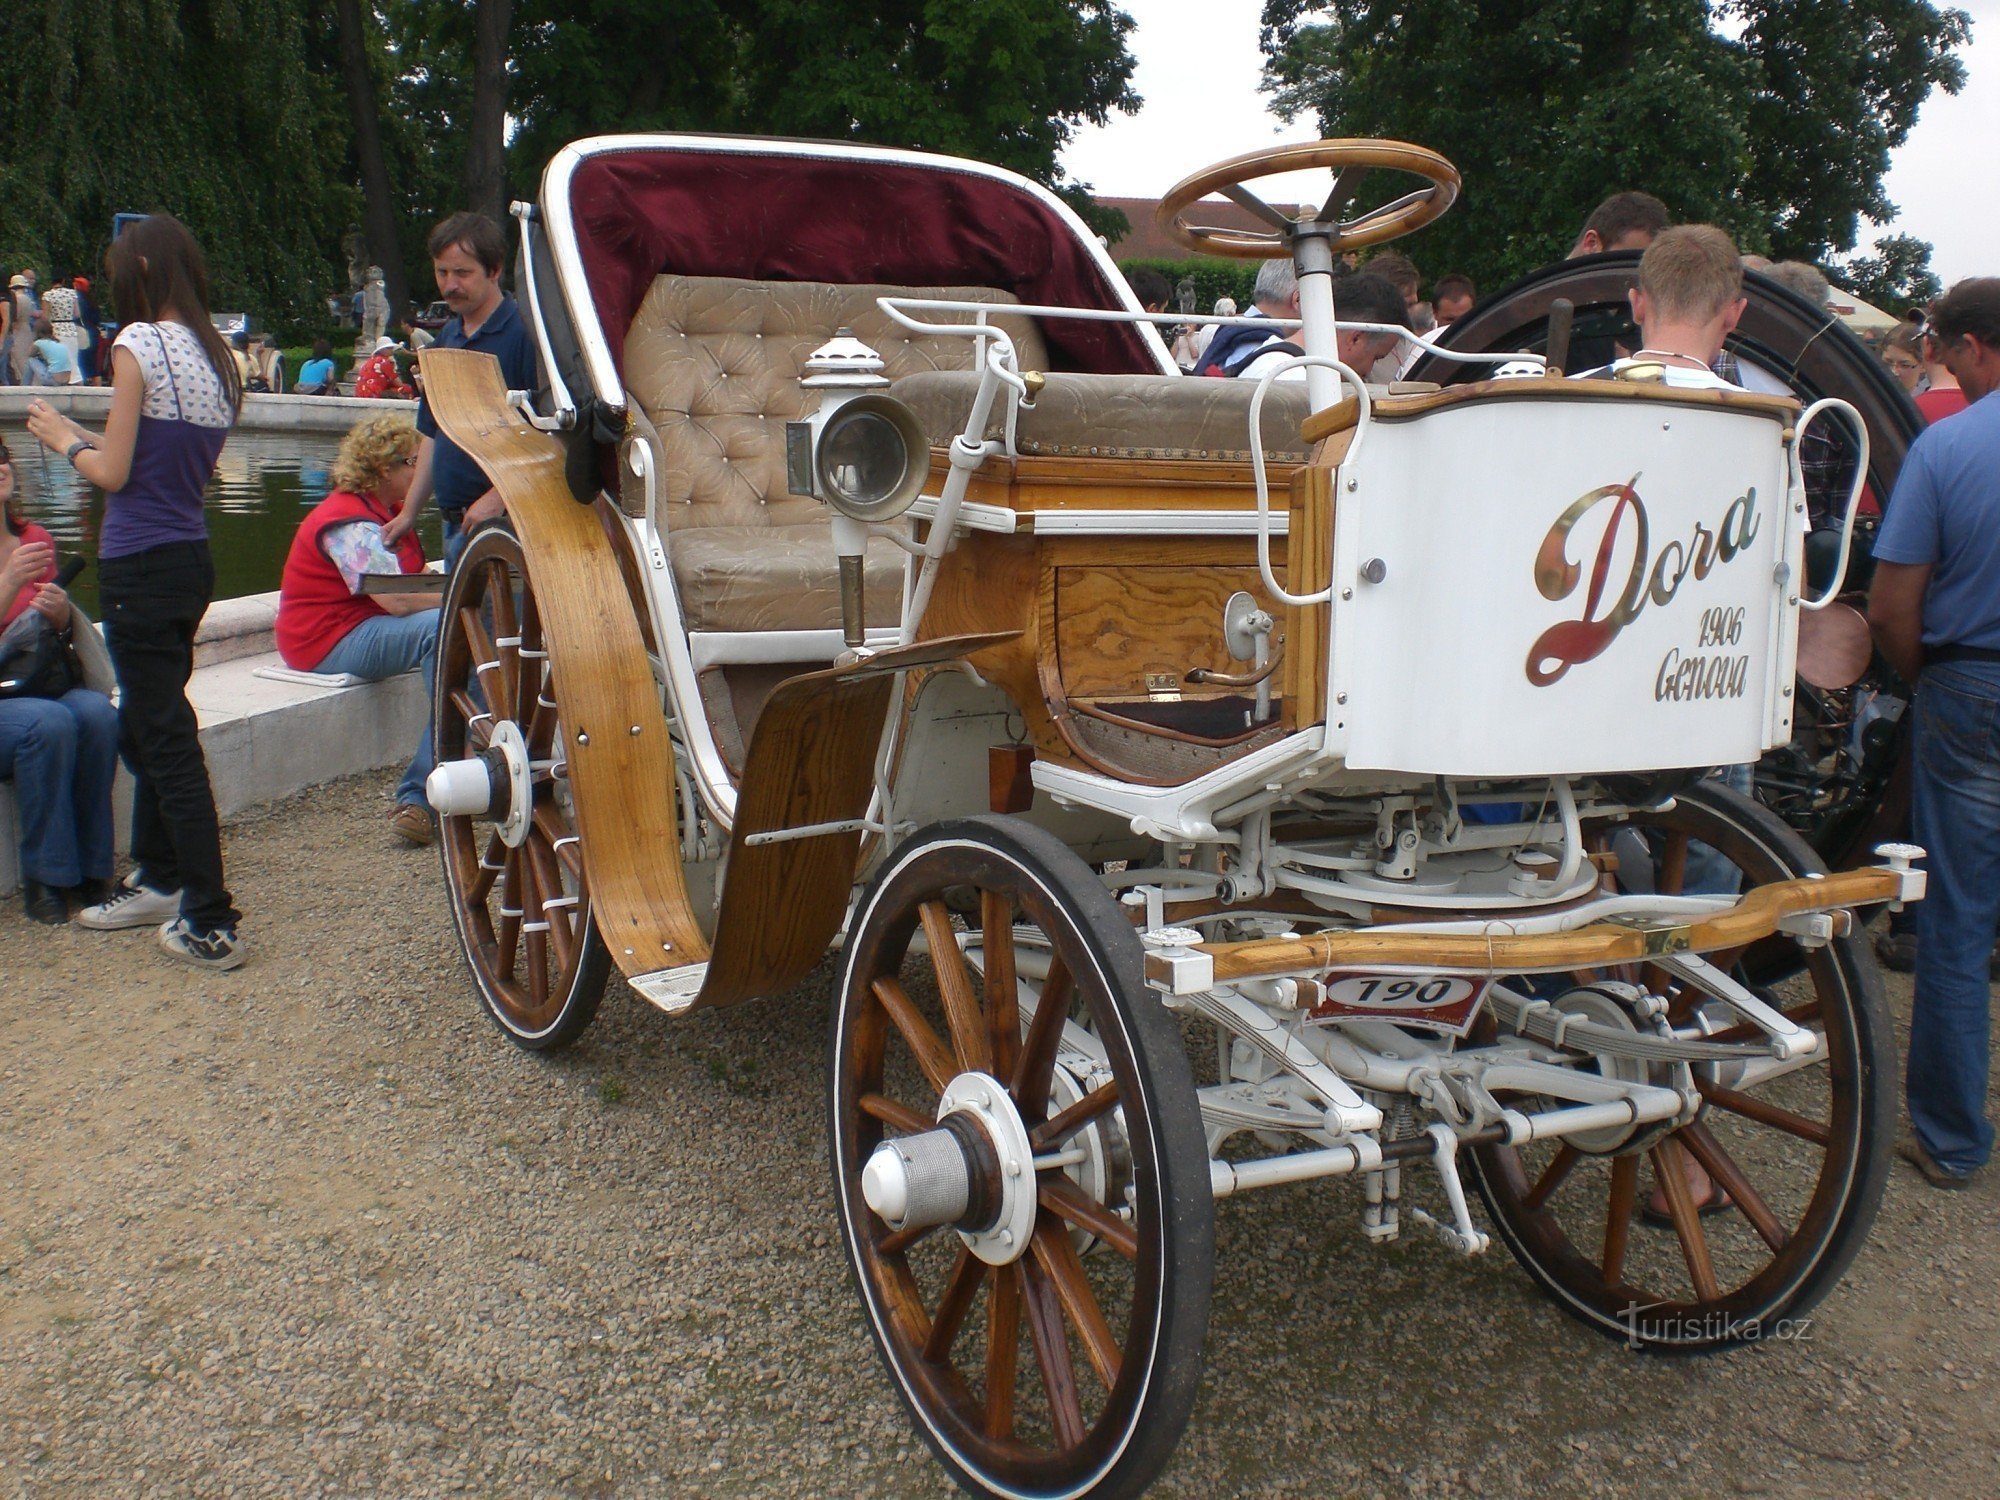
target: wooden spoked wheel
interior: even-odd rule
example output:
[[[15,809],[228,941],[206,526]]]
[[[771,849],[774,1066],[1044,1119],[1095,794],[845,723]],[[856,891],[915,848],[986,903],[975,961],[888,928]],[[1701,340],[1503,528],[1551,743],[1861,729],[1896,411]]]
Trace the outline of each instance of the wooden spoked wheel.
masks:
[[[1244,259],[1290,257],[1293,221],[1249,192],[1245,183],[1273,174],[1323,168],[1335,173],[1326,201],[1319,208],[1318,226],[1328,232],[1335,252],[1383,244],[1430,223],[1453,206],[1460,189],[1460,175],[1445,157],[1424,147],[1391,140],[1331,139],[1269,148],[1229,158],[1192,175],[1172,188],[1156,209],[1156,224],[1164,234],[1197,253]],[[1363,175],[1378,170],[1417,176],[1426,185],[1350,218],[1337,217],[1355,195]],[[1187,223],[1186,212],[1211,193],[1220,193],[1267,224],[1263,231],[1201,226]]]
[[[532,1051],[568,1044],[591,1022],[602,995],[610,960],[592,922],[580,840],[560,756],[560,712],[530,578],[518,539],[501,527],[482,530],[467,547],[445,595],[437,662],[434,721],[439,762],[479,755],[503,740],[524,747],[532,805],[516,838],[500,822],[504,807],[487,816],[451,816],[440,819],[443,869],[457,931],[484,1007],[511,1040]]]
[[[1142,1491],[1171,1455],[1194,1401],[1213,1270],[1213,1204],[1198,1105],[1177,1026],[1141,982],[1142,953],[1132,928],[1081,859],[1045,832],[1006,818],[980,818],[932,825],[888,858],[856,914],[845,954],[832,1047],[831,1149],[846,1248],[870,1325],[890,1375],[928,1444],[959,1483],[976,1494],[1126,1496]],[[868,1205],[862,1171],[884,1140],[937,1133],[941,1099],[990,1084],[1025,1130],[1034,1165],[1019,1178],[972,1152],[972,1208],[956,1223],[896,1230]],[[989,1223],[1013,1220],[1027,1233],[998,1250]]]
[[[1523,1266],[1571,1314],[1632,1346],[1657,1351],[1701,1351],[1772,1335],[1814,1305],[1839,1279],[1868,1235],[1885,1184],[1894,1123],[1892,1036],[1877,969],[1854,935],[1810,949],[1781,933],[1744,952],[1709,957],[1796,1023],[1822,1034],[1825,1054],[1797,1070],[1752,1083],[1737,1062],[1698,1062],[1691,1073],[1704,1103],[1692,1123],[1600,1152],[1557,1141],[1475,1151],[1480,1190],[1502,1236]],[[1725,886],[1739,872],[1743,887],[1824,869],[1807,845],[1767,809],[1711,781],[1688,790],[1663,809],[1634,816],[1651,854],[1643,871],[1626,868],[1632,845],[1621,847],[1621,888],[1669,894],[1715,891],[1716,865],[1703,866],[1704,846],[1721,857]],[[1668,1000],[1667,1020],[1681,1034],[1719,1043],[1756,1041],[1763,1034],[1662,969],[1573,975],[1575,984],[1624,979]],[[1786,976],[1767,988],[1755,984],[1753,968]]]

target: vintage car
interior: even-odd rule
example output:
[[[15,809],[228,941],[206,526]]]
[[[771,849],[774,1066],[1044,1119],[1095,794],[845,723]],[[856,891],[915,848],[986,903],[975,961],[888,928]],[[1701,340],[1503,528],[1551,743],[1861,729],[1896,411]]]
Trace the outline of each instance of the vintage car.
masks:
[[[1303,379],[1186,379],[1094,238],[1055,196],[990,166],[852,145],[661,135],[594,138],[559,152],[522,219],[524,288],[548,378],[544,393],[506,392],[489,356],[430,350],[423,362],[436,417],[494,478],[508,521],[476,535],[446,594],[435,703],[444,880],[476,989],[495,1022],[523,1049],[561,1047],[590,1022],[612,969],[668,1015],[784,994],[838,949],[827,1087],[834,1196],[866,1323],[918,1431],[960,1485],[993,1496],[1133,1495],[1162,1469],[1195,1401],[1214,1266],[1216,1200],[1268,1185],[1350,1177],[1368,1240],[1419,1231],[1468,1256],[1499,1238],[1564,1311],[1643,1350],[1718,1349],[1815,1304],[1851,1262],[1877,1210],[1893,1123],[1891,1028],[1854,912],[1922,895],[1911,848],[1832,874],[1790,829],[1700,772],[1749,762],[1790,736],[1806,522],[1796,447],[1827,404],[1629,379],[1568,380],[1543,360],[1491,356],[1465,384],[1378,391],[1338,358],[1335,256],[1416,229],[1451,206],[1459,179],[1440,156],[1395,142],[1329,141],[1238,157],[1184,181],[1160,212],[1188,243],[1240,257],[1292,254],[1301,274]],[[1322,217],[1291,223],[1242,184],[1307,166],[1336,174]],[[1189,222],[1214,190],[1255,207],[1269,233],[1215,232]],[[1417,174],[1415,190],[1358,208],[1367,172]]]

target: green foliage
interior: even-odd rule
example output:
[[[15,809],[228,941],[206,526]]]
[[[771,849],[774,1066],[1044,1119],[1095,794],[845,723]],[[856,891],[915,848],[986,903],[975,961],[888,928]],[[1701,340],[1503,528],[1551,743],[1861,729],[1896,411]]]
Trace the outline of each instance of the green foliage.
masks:
[[[1679,219],[1721,223],[1746,249],[1815,261],[1855,243],[1859,216],[1885,222],[1894,212],[1880,189],[1889,150],[1906,138],[1918,105],[1934,86],[1956,91],[1965,74],[1950,50],[1966,40],[1966,17],[1920,0],[1575,0],[1531,6],[1519,0],[1403,3],[1387,0],[1265,0],[1266,85],[1285,116],[1312,118],[1326,136],[1388,136],[1438,149],[1459,168],[1467,185],[1457,208],[1405,247],[1430,279],[1456,270],[1495,286],[1568,253],[1591,208],[1615,191],[1641,188],[1661,198]]]
[[[207,253],[216,308],[247,308],[268,318],[303,318],[320,298],[357,197],[340,170],[344,130],[339,95],[323,60],[310,0],[13,0],[0,31],[8,58],[7,84],[0,88],[0,200],[9,206],[3,240],[8,264],[98,273],[115,211],[169,211],[184,219]]]
[[[1117,263],[1121,272],[1129,278],[1136,270],[1147,269],[1159,272],[1177,289],[1183,279],[1192,277],[1195,285],[1194,312],[1211,313],[1215,302],[1225,296],[1234,299],[1240,311],[1247,312],[1252,304],[1252,290],[1259,263],[1214,257],[1197,257],[1188,259],[1138,258],[1121,260]],[[1176,302],[1170,310],[1179,310]]]
[[[1835,269],[1835,279],[1853,294],[1889,313],[1900,315],[1913,307],[1925,305],[1942,295],[1944,287],[1930,266],[1931,244],[1909,235],[1894,235],[1878,240],[1873,254],[1854,256]]]

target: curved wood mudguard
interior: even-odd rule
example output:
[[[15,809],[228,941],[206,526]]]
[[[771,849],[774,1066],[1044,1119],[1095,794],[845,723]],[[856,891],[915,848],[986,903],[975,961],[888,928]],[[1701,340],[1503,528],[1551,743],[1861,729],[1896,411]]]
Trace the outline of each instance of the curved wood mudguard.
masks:
[[[877,653],[851,665],[802,674],[780,684],[762,711],[746,757],[712,954],[694,922],[680,863],[675,804],[676,767],[658,694],[613,548],[591,509],[576,504],[565,481],[562,446],[510,408],[496,358],[473,351],[431,349],[422,355],[427,398],[443,431],[491,478],[523,545],[561,694],[573,792],[594,918],[620,969],[640,993],[672,1014],[776,993],[799,981],[823,957],[849,903],[863,830],[855,825],[869,810],[876,754],[899,672],[946,662],[1012,638],[1020,632],[955,636]]]
[[[703,963],[709,951],[689,904],[680,864],[673,751],[640,631],[610,542],[592,509],[575,503],[565,480],[563,447],[511,408],[497,358],[484,352],[430,349],[420,356],[427,401],[445,435],[484,469],[503,502],[526,557],[560,698],[570,781],[594,922],[627,977]]]

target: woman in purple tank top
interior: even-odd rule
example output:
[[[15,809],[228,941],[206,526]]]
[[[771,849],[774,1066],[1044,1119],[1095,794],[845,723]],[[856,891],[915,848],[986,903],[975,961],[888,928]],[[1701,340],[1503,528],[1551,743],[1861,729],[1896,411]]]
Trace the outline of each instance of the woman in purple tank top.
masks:
[[[236,910],[226,887],[215,801],[186,688],[193,669],[193,641],[215,585],[203,509],[203,494],[242,398],[236,366],[210,318],[205,260],[185,226],[164,213],[133,223],[113,244],[105,259],[115,308],[123,323],[111,353],[113,402],[104,434],[92,434],[38,400],[29,407],[29,430],[108,496],[99,541],[99,579],[105,631],[120,690],[120,750],[136,781],[131,835],[134,870],[110,898],[75,915],[76,924],[102,930],[152,926],[170,955],[205,968],[232,969],[244,962]]]

